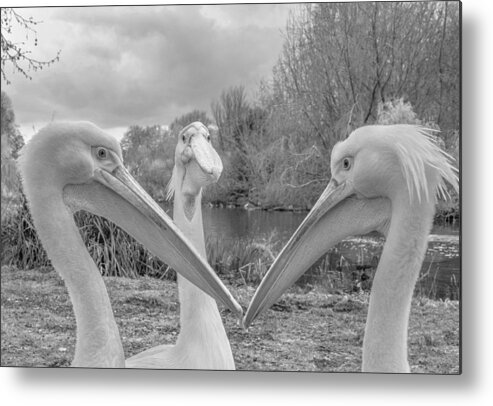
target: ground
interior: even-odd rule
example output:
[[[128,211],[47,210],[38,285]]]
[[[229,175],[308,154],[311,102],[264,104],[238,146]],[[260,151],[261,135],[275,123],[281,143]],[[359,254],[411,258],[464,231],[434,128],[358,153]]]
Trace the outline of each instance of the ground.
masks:
[[[368,294],[342,295],[331,295],[319,288],[304,289],[295,286],[289,290],[278,303],[257,319],[247,332],[241,329],[236,320],[227,309],[220,307],[232,348],[238,370],[356,372],[360,371],[362,342],[368,302]],[[75,343],[75,321],[63,280],[49,267],[33,270],[20,270],[2,266],[1,277],[1,366],[68,366],[73,356]],[[178,332],[178,313],[177,290],[174,282],[149,278],[134,279],[107,277],[105,281],[122,338],[126,358],[158,344],[175,342]],[[412,372],[423,373],[459,374],[459,305],[457,301],[434,301],[427,299],[414,299],[412,308],[409,333],[409,356]],[[254,292],[254,287],[226,284],[245,309]]]

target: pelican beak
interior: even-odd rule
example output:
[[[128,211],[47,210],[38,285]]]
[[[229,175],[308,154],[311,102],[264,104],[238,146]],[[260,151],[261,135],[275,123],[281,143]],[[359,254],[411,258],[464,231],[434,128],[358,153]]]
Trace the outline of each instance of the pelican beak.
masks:
[[[107,218],[125,230],[148,249],[154,255],[160,258],[184,277],[218,301],[222,303],[236,315],[241,317],[242,309],[203,257],[199,253],[167,214],[163,210],[144,190],[123,166],[119,165],[112,172],[102,169],[95,169],[94,182],[83,185],[71,185],[64,190],[64,197],[69,200],[75,195],[78,208],[83,209]]]
[[[260,313],[274,304],[283,293],[318,259],[334,245],[350,235],[363,234],[376,230],[384,229],[390,218],[390,201],[384,198],[366,199],[358,199],[354,194],[353,188],[346,182],[339,184],[332,179],[310,212],[292,236],[275,260],[256,291],[243,320],[243,324],[246,329]]]
[[[210,183],[214,183],[217,182],[222,172],[223,168],[222,162],[218,154],[211,144],[207,140],[203,134],[195,134],[190,141],[190,147],[193,153],[193,156],[197,164],[200,168],[210,179]]]

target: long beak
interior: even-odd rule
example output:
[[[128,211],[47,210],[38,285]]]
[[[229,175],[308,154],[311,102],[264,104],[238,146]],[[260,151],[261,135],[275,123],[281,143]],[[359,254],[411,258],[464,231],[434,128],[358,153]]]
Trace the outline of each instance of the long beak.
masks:
[[[198,134],[191,137],[190,146],[193,152],[195,160],[204,173],[212,177],[211,181],[216,183],[222,173],[223,167],[222,162],[218,154],[211,144],[208,142],[202,134]]]
[[[160,258],[188,280],[230,309],[235,314],[241,317],[242,309],[206,261],[198,252],[172,220],[162,209],[141,187],[124,167],[121,165],[111,172],[100,169],[95,170],[95,181],[88,184],[67,186],[64,191],[64,197],[69,204],[102,216],[117,224],[141,243],[154,255]]]
[[[332,179],[313,208],[282,250],[263,279],[250,304],[243,321],[245,328],[249,326],[258,315],[277,301],[280,296],[318,259],[334,245],[350,235],[365,234],[374,230],[382,231],[387,227],[390,216],[390,201],[384,198],[368,199],[359,199],[354,196],[352,188],[346,183],[338,184]]]

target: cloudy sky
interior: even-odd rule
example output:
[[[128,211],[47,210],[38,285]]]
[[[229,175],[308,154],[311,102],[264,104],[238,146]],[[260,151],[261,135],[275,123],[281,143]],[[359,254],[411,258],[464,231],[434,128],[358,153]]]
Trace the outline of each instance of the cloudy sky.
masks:
[[[291,4],[260,4],[256,5],[216,5],[85,7],[32,8],[16,10],[22,15],[43,22],[37,26],[38,46],[34,48],[32,35],[27,43],[35,58],[48,61],[61,49],[60,61],[40,71],[31,72],[32,80],[27,80],[7,66],[6,72],[12,83],[8,85],[2,82],[2,88],[12,99],[17,121],[24,136],[28,138],[38,129],[51,120],[89,120],[120,137],[129,125],[169,124],[173,119],[194,109],[209,111],[211,101],[216,100],[222,91],[231,86],[243,85],[251,97],[255,96],[260,80],[269,78],[282,48],[283,32],[289,13],[299,6]],[[25,31],[18,28],[14,33],[15,40],[25,40]]]

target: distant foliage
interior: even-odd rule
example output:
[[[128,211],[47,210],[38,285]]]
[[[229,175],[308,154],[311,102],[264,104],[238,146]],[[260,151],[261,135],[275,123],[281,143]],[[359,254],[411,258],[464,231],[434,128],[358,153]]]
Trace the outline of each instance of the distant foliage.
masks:
[[[459,46],[460,33],[459,18],[459,4],[455,2],[356,2],[352,3],[317,3],[307,4],[298,15],[293,15],[286,26],[286,38],[282,54],[274,70],[273,87],[274,92],[283,105],[294,104],[299,108],[302,118],[312,129],[314,137],[325,148],[330,149],[336,141],[348,135],[354,128],[375,122],[379,104],[403,97],[413,105],[417,116],[426,122],[435,122],[444,132],[459,126],[459,82],[460,69]]]
[[[385,102],[379,102],[377,110],[377,118],[376,122],[379,124],[389,125],[396,124],[409,124],[420,125],[421,123],[413,109],[412,105],[408,102],[404,102],[403,97],[398,99],[392,100]]]
[[[293,208],[303,209],[310,208],[316,199],[315,196],[322,187],[321,182],[328,181],[327,172],[319,148],[311,136],[297,123],[293,123],[292,118],[296,116],[296,112],[278,108],[268,88],[262,88],[261,101],[254,103],[248,101],[244,87],[231,87],[224,91],[218,100],[213,102],[211,108],[218,127],[218,148],[223,160],[224,170],[220,181],[206,195],[215,200],[239,206],[251,205],[274,209]]]
[[[176,145],[176,139],[172,136],[170,131],[158,125],[143,127],[135,125],[129,128],[124,135],[121,142],[124,160],[125,164],[131,173],[150,195],[159,201],[163,201],[165,197],[165,187],[171,175],[174,164],[174,152]]]
[[[376,123],[389,124],[405,123],[416,124],[439,130],[437,143],[458,159],[459,97],[459,4],[451,2],[430,2],[396,3],[362,2],[357,3],[314,3],[303,6],[298,14],[293,14],[287,22],[283,50],[273,72],[272,80],[261,83],[257,100],[249,100],[243,87],[232,87],[223,91],[219,99],[212,102],[211,109],[218,128],[218,144],[225,166],[223,177],[213,189],[217,201],[241,206],[252,204],[267,208],[304,209],[312,207],[330,177],[329,156],[335,143],[345,138],[355,129],[363,125]]]
[[[367,124],[419,124],[437,130],[438,143],[460,164],[460,47],[459,2],[428,2],[386,2],[314,3],[303,5],[300,13],[292,14],[285,27],[283,49],[270,79],[262,82],[255,98],[249,98],[244,87],[234,86],[223,90],[218,98],[211,103],[212,120],[204,111],[194,110],[176,118],[169,126],[130,126],[121,141],[125,164],[141,185],[158,201],[164,200],[166,185],[172,175],[177,131],[195,120],[218,129],[212,131],[213,144],[222,159],[224,170],[218,183],[207,187],[203,201],[221,205],[288,210],[304,210],[312,207],[330,179],[330,152],[335,143],[347,137],[354,129]],[[2,91],[2,240],[5,256],[27,266],[26,261],[46,261],[41,252],[21,194],[14,160],[22,144],[11,103]],[[128,257],[128,265],[143,269],[147,266],[163,269],[121,232],[100,218],[76,215],[92,255],[105,272],[122,273],[118,252]],[[270,259],[256,244],[224,246],[217,242],[209,242],[209,259],[220,272],[232,267],[249,273],[242,276],[253,281],[262,275]],[[458,195],[452,202],[439,202],[439,217],[451,222],[459,217]],[[10,27],[16,15],[2,9],[2,46],[2,75],[10,54],[4,54],[4,27]],[[107,250],[108,235],[118,235],[118,241]],[[261,260],[254,276],[252,265],[260,254]],[[228,257],[230,252],[244,254],[243,258]]]
[[[1,94],[1,113],[0,117],[2,142],[2,156],[8,155],[15,159],[18,157],[18,152],[24,145],[24,140],[20,132],[16,123],[15,114],[10,97],[8,96],[6,92],[2,91]]]
[[[209,126],[212,122],[211,118],[210,118],[205,111],[198,110],[194,110],[174,119],[170,126],[170,130],[173,132],[179,132],[183,128],[192,123],[197,121],[202,122],[205,126]]]
[[[253,187],[251,180],[255,177],[255,169],[252,162],[251,148],[261,145],[264,133],[264,122],[266,114],[261,108],[253,106],[247,101],[245,89],[241,87],[233,87],[223,91],[218,101],[214,101],[211,107],[218,129],[218,147],[225,157],[223,176],[222,180],[232,187],[229,191],[233,199],[248,197]]]
[[[5,218],[5,213],[10,205],[17,204],[21,193],[20,184],[20,178],[16,167],[15,160],[18,156],[20,150],[24,144],[24,140],[19,130],[15,120],[15,115],[11,100],[3,90],[1,93],[1,192],[2,214],[2,220]]]

